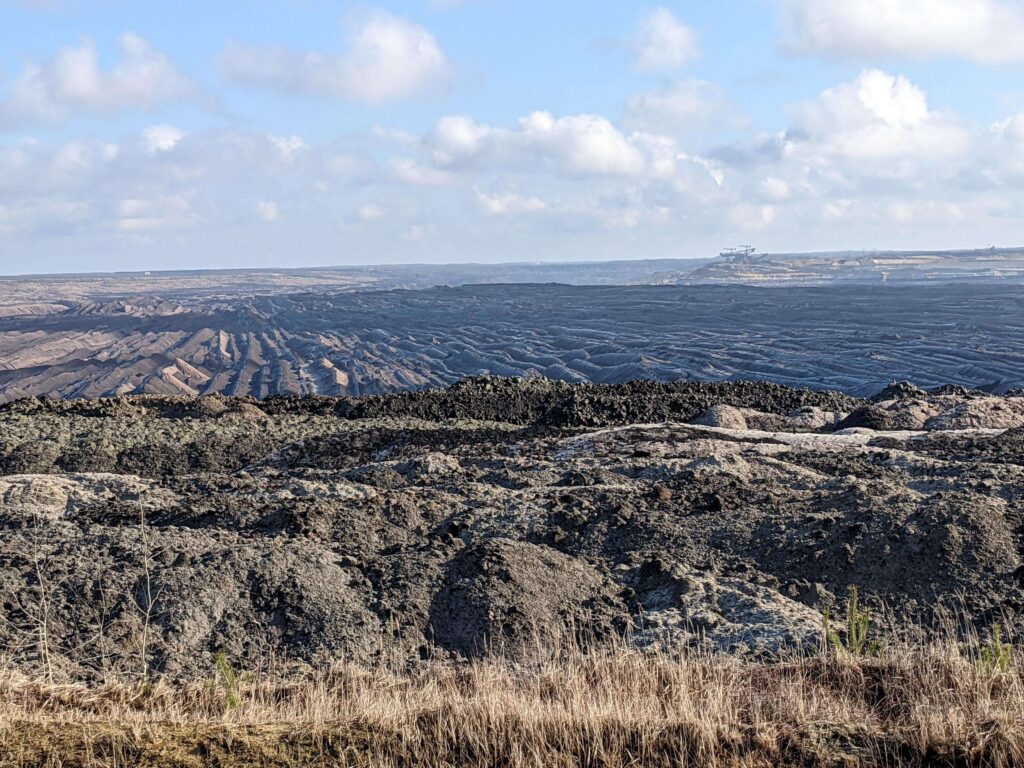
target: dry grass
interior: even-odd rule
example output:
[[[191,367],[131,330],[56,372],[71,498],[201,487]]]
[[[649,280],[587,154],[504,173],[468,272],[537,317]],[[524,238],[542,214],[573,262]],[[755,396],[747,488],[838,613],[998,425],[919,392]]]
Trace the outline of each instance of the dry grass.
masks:
[[[227,679],[212,666],[210,682],[176,687],[166,684],[53,685],[7,673],[0,677],[0,766],[444,766],[461,767],[676,766],[894,765],[1024,766],[1024,674],[1015,662],[1005,672],[994,671],[950,645],[889,650],[882,659],[854,659],[835,655],[773,663],[745,663],[735,659],[649,655],[619,649],[525,664],[493,660],[462,666],[438,665],[403,674],[346,667],[276,679]]]

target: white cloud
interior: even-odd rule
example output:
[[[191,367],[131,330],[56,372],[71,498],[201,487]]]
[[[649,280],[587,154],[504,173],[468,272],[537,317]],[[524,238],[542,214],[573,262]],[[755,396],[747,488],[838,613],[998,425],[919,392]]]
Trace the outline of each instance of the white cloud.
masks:
[[[760,189],[762,196],[774,201],[780,202],[788,199],[791,195],[791,189],[789,184],[784,180],[774,177],[767,177],[760,182]]]
[[[639,175],[644,171],[646,163],[643,153],[632,143],[606,118],[596,115],[580,115],[557,118],[546,112],[536,112],[520,120],[519,131],[529,145],[547,157],[555,159],[570,173],[582,175]]]
[[[493,194],[477,191],[477,199],[482,209],[488,216],[498,216],[540,212],[547,208],[545,202],[536,197],[526,197],[513,193]]]
[[[279,157],[286,162],[292,162],[302,152],[308,149],[308,146],[302,137],[295,135],[284,137],[280,136],[270,135],[269,139],[277,151]]]
[[[144,234],[160,230],[177,229],[194,225],[198,221],[198,217],[186,197],[179,194],[172,195],[158,195],[141,198],[127,198],[120,201],[117,205],[116,227],[120,232],[132,234]]]
[[[467,116],[450,116],[441,118],[425,140],[433,163],[440,168],[456,171],[482,165],[553,171],[578,176],[626,176],[641,175],[648,170],[652,160],[644,145],[647,137],[640,135],[626,136],[604,116],[586,114],[556,117],[547,112],[539,111],[521,118],[513,129],[498,128],[482,124]]]
[[[924,57],[949,56],[984,63],[1024,62],[1024,11],[1017,2],[998,0],[781,0],[782,19],[788,30],[787,45],[798,51],[856,57],[896,56]]]
[[[983,227],[987,240],[998,241],[1009,229],[1004,206],[1020,199],[1020,181],[1024,172],[1024,135],[1013,117],[991,126],[974,126],[954,113],[933,107],[923,89],[905,77],[869,68],[853,80],[825,90],[817,98],[791,107],[792,127],[783,133],[762,136],[754,147],[726,147],[715,153],[727,170],[721,201],[731,201],[730,222],[743,231],[785,234],[803,239],[803,232],[817,232],[818,247],[850,247],[874,244],[896,247],[915,244],[905,239],[916,232],[930,242],[941,233],[956,232],[959,244],[968,244]],[[1015,240],[1024,235],[1022,231],[1003,240]]]
[[[95,45],[87,39],[79,45],[61,48],[53,58],[42,64],[31,64],[25,67],[0,102],[0,128],[60,123],[79,113],[106,113],[134,109],[152,109],[167,101],[200,99],[202,94],[198,86],[179,72],[168,56],[153,48],[143,37],[127,32],[120,39],[121,61],[111,70],[102,69]]]
[[[142,134],[142,141],[147,150],[152,153],[159,152],[168,152],[174,149],[185,135],[182,131],[172,126],[166,125],[155,125],[144,130]]]
[[[467,162],[480,155],[489,141],[495,136],[496,132],[489,127],[478,123],[472,118],[462,115],[441,117],[427,140],[433,150],[433,161],[440,166],[455,166]]]
[[[1024,113],[1020,113],[998,122],[993,126],[993,130],[997,135],[1010,141],[1024,145]]]
[[[792,109],[798,132],[792,146],[811,151],[821,156],[848,160],[889,162],[918,160],[933,161],[959,155],[968,149],[970,133],[958,118],[948,113],[930,110],[924,91],[904,77],[872,69],[863,71],[854,81],[825,91],[816,100],[799,105]]]
[[[137,236],[163,231],[184,231],[248,220],[255,214],[268,221],[280,213],[274,198],[287,193],[295,184],[310,196],[313,181],[304,169],[281,168],[265,161],[276,150],[269,137],[241,134],[185,134],[167,126],[154,126],[120,143],[82,140],[51,144],[28,140],[0,151],[0,204],[14,211],[6,225],[22,236],[68,234],[99,236],[109,233]]]
[[[312,261],[471,258],[485,250],[495,260],[542,252],[546,258],[612,258],[626,252],[657,256],[713,252],[738,231],[749,232],[761,250],[799,242],[809,247],[901,246],[921,231],[960,244],[982,230],[993,243],[1024,237],[1016,212],[1024,202],[1024,116],[977,127],[932,103],[922,88],[905,77],[870,69],[790,108],[790,129],[709,151],[683,126],[617,122],[604,115],[532,113],[503,125],[489,125],[467,114],[443,117],[423,136],[381,129],[317,142],[300,136],[236,131],[185,132],[160,124],[118,142],[82,140],[53,143],[25,140],[0,147],[0,257],[16,248],[61,259],[72,237],[77,254],[121,254],[126,265],[149,253],[179,265],[193,253],[208,263],[216,254],[239,251],[270,264],[300,241]],[[658,94],[678,97],[680,115],[702,110],[686,97],[705,92],[667,83]],[[338,226],[346,232],[340,257]]]
[[[993,145],[991,150],[985,158],[977,163],[977,167],[983,179],[988,180],[1001,179],[1010,173],[1014,183],[1019,184],[1024,176],[1024,113],[1019,113],[999,121],[990,127],[987,136]]]
[[[222,69],[229,78],[243,84],[294,93],[312,93],[375,105],[427,93],[444,83],[450,75],[451,65],[435,37],[427,30],[405,19],[376,10],[353,24],[346,51],[340,55],[320,52],[299,53],[282,46],[256,47],[231,42],[220,57]]]
[[[642,70],[652,72],[664,72],[676,70],[699,55],[699,44],[697,34],[688,26],[680,21],[667,8],[661,7],[641,19],[633,36],[632,45],[635,66]]]

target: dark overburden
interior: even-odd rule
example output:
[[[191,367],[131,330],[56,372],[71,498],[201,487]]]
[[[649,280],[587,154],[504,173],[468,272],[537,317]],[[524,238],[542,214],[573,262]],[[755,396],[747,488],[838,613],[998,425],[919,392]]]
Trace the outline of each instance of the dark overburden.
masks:
[[[575,632],[584,641],[618,638],[643,646],[700,647],[758,657],[820,645],[823,608],[840,609],[849,586],[858,585],[871,605],[886,604],[878,629],[895,633],[921,622],[930,625],[941,607],[982,630],[1001,618],[1012,623],[1024,606],[1024,452],[1024,399],[947,388],[931,393],[903,384],[872,400],[766,384],[633,383],[612,387],[474,378],[448,390],[364,398],[123,398],[93,401],[26,400],[0,407],[0,641],[14,664],[28,670],[79,677],[138,674],[143,659],[156,672],[187,678],[205,673],[215,651],[248,669],[268,659],[413,664],[424,658],[463,659],[498,649],[514,653]]]
[[[54,397],[94,397],[140,393],[189,395],[215,393],[264,397],[277,394],[361,395],[444,386],[474,375],[539,376],[570,382],[618,383],[636,379],[664,381],[757,379],[865,396],[900,378],[925,386],[952,384],[1001,392],[1024,385],[1024,299],[1018,287],[1006,284],[784,288],[762,289],[743,286],[572,286],[549,284],[456,287],[409,291],[283,294],[251,298],[139,299],[40,306],[0,320],[0,401],[45,394]]]

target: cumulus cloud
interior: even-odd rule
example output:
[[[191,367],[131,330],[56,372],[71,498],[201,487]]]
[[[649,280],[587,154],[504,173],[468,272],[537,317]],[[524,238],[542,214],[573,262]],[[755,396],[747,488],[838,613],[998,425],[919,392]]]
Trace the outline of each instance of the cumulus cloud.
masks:
[[[520,132],[527,143],[545,156],[556,160],[569,172],[582,175],[636,175],[642,173],[645,167],[645,158],[641,151],[608,120],[600,116],[587,114],[557,118],[546,112],[536,112],[520,120]]]
[[[632,48],[635,66],[642,70],[652,72],[664,72],[676,70],[699,55],[699,44],[698,37],[694,30],[680,21],[667,8],[660,7],[640,20],[632,40]]]
[[[465,116],[451,116],[440,119],[425,140],[434,164],[452,171],[481,166],[542,170],[578,177],[598,176],[619,177],[643,176],[658,164],[662,148],[652,137],[642,134],[626,135],[608,119],[602,115],[584,114],[556,117],[546,111],[538,111],[522,117],[512,129],[488,126]]]
[[[537,112],[505,128],[448,121],[450,147],[466,153],[456,165],[440,165],[428,136],[389,159],[378,159],[394,146],[371,135],[341,143],[236,131],[184,132],[165,125],[153,126],[116,143],[89,140],[54,143],[23,141],[0,150],[0,223],[5,239],[0,250],[32,245],[37,253],[66,253],[59,239],[73,236],[81,254],[122,254],[126,264],[141,257],[134,247],[180,259],[182,254],[222,252],[225,243],[245,243],[253,258],[301,240],[315,253],[336,253],[338,225],[343,226],[351,253],[414,254],[427,247],[432,258],[459,258],[458,244],[494,242],[499,231],[505,233],[498,248],[507,258],[530,237],[546,238],[548,233],[626,232],[646,225],[664,227],[669,212],[687,198],[685,169],[677,177],[685,182],[676,190],[673,177],[659,177],[656,142],[675,155],[673,141],[624,134],[605,118],[590,116],[555,117]],[[371,226],[385,218],[388,226]]]
[[[792,191],[789,183],[779,178],[770,176],[761,180],[759,187],[761,195],[764,198],[778,202],[784,201],[791,196]]]
[[[12,233],[36,238],[60,234],[150,236],[160,232],[198,230],[239,221],[281,221],[279,198],[297,188],[310,197],[317,179],[301,164],[274,159],[278,140],[272,136],[238,133],[187,134],[170,126],[159,125],[116,143],[82,139],[49,145],[35,140],[0,149],[0,205],[8,210],[7,229]]]
[[[799,51],[852,57],[903,56],[918,57],[950,56],[988,64],[1024,61],[1024,11],[1018,3],[1006,0],[829,0],[781,0],[781,10],[788,35],[787,46]]]
[[[930,109],[925,92],[906,78],[870,68],[862,72],[854,81],[824,91],[816,100],[792,108],[799,145],[810,148],[819,155],[848,160],[871,161],[916,160],[937,161],[961,154],[967,149],[970,141],[969,132],[959,119],[951,114]]]
[[[978,127],[932,103],[921,86],[898,74],[871,69],[791,107],[789,128],[712,150],[671,120],[654,121],[661,102],[649,94],[630,103],[645,106],[620,122],[599,114],[530,113],[504,124],[489,124],[466,114],[443,117],[421,136],[384,128],[331,140],[241,131],[188,132],[160,123],[116,142],[87,140],[52,143],[24,140],[0,148],[0,251],[22,246],[40,252],[66,253],[68,236],[86,253],[122,253],[131,261],[140,247],[169,254],[244,252],[272,257],[301,242],[313,257],[334,261],[341,226],[347,258],[460,259],[487,249],[490,258],[514,258],[542,251],[549,257],[615,257],[625,251],[655,256],[713,251],[739,231],[750,232],[759,247],[787,246],[796,238],[815,247],[865,245],[868,232],[878,244],[906,244],[885,239],[892,234],[984,232],[992,242],[1024,234],[1013,213],[1024,201],[1024,115]],[[663,111],[684,123],[703,117],[702,99],[717,89],[688,80],[651,91],[668,105]]]
[[[998,122],[993,127],[993,131],[999,136],[1024,146],[1024,113],[1019,113]]]
[[[27,65],[0,101],[0,129],[60,123],[79,113],[106,113],[136,109],[152,109],[168,101],[195,100],[201,98],[201,90],[194,82],[180,73],[169,57],[154,48],[143,37],[127,32],[119,40],[121,59],[111,70],[102,69],[94,42],[87,40],[78,45],[61,48],[53,58],[43,63]]]
[[[970,220],[1006,230],[1001,210],[1024,168],[1024,153],[1015,155],[1005,137],[1014,131],[1012,118],[992,126],[975,126],[950,111],[932,107],[924,90],[904,76],[868,68],[851,81],[826,89],[816,98],[790,107],[791,127],[782,133],[761,136],[753,145],[726,147],[714,153],[726,169],[725,199],[734,201],[731,217],[734,226],[753,232],[817,231],[821,239],[832,246],[851,247],[840,238],[844,236],[862,245],[865,233],[872,233],[881,244],[925,226],[929,232],[949,231]]]
[[[997,180],[1006,182],[1017,187],[1024,181],[1024,111],[998,121],[989,128],[987,135],[991,147],[987,155],[976,164],[976,170],[981,184],[990,184]]]
[[[169,152],[183,139],[184,133],[175,127],[167,125],[155,125],[144,130],[141,137],[144,145],[149,152]]]
[[[294,160],[303,152],[309,149],[304,139],[300,136],[295,135],[287,136],[282,136],[270,135],[268,138],[275,149],[279,158],[286,162],[290,162]]]
[[[439,87],[450,77],[451,65],[436,38],[427,30],[407,20],[382,11],[375,11],[353,22],[347,48],[343,53],[297,52],[283,46],[260,47],[231,42],[220,56],[221,67],[226,76],[236,82],[250,86],[268,88],[290,93],[310,93],[375,105],[424,94]]]
[[[491,145],[498,132],[491,127],[480,124],[471,117],[464,115],[444,116],[439,120],[427,140],[433,151],[434,162],[438,165],[447,167],[458,166],[472,161],[481,155]]]

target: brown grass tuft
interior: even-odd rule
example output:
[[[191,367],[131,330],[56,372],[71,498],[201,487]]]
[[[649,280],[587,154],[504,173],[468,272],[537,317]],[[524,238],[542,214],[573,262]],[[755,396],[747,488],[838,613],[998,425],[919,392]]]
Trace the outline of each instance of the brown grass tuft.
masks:
[[[89,686],[47,684],[8,672],[0,676],[0,766],[320,766],[423,766],[537,768],[660,766],[992,766],[996,768],[1024,765],[1024,678],[1018,663],[995,673],[951,644],[890,650],[881,658],[863,659],[834,655],[768,663],[744,662],[733,658],[650,654],[618,649],[526,663],[494,659],[461,666],[431,665],[405,674],[343,666],[281,678],[239,676],[230,696],[211,669],[211,681],[176,687],[164,682]]]

